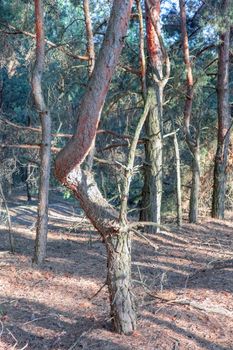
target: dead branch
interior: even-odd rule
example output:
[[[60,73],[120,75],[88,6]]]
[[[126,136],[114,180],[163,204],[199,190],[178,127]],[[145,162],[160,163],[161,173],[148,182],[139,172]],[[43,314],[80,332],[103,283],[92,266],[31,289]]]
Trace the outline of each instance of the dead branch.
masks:
[[[144,221],[140,221],[136,222],[133,222],[129,224],[129,228],[137,227],[152,226],[158,227],[165,231],[170,232],[170,231],[169,227],[155,223],[156,222]]]
[[[172,299],[161,297],[158,295],[149,292],[145,292],[154,299],[157,299],[164,303],[171,305],[173,304],[177,304],[181,305],[190,306],[196,309],[203,311],[207,313],[215,313],[228,317],[233,318],[233,311],[231,311],[221,306],[209,304],[200,303],[193,300],[185,299]]]
[[[137,236],[143,239],[144,240],[151,246],[156,250],[160,249],[159,248],[158,245],[156,245],[149,239],[139,231],[134,229],[131,229],[132,232]]]
[[[107,287],[107,278],[104,283],[93,296],[89,297],[88,300],[91,300],[97,296],[102,290],[106,285]]]
[[[88,61],[89,59],[89,57],[75,54],[68,50],[63,46],[61,45],[67,45],[65,44],[57,43],[57,44],[52,42],[49,40],[45,39],[45,43],[52,48],[58,49],[59,50],[68,56],[72,58],[81,60]],[[10,24],[6,23],[0,22],[0,26],[1,25],[9,29],[14,30],[14,32],[8,34],[22,34],[26,36],[30,37],[35,40],[36,39],[36,35],[30,32],[17,28]]]
[[[20,125],[12,122],[1,117],[0,120],[1,121],[8,125],[18,129],[22,129],[23,130],[36,132],[40,133],[42,132],[41,128],[32,127]],[[52,133],[51,135],[54,137],[60,137],[71,138],[72,136],[71,134],[61,133]]]
[[[41,147],[41,145],[39,144],[2,144],[1,143],[0,148],[13,148],[30,149],[40,149]],[[52,147],[51,146],[51,151],[55,153],[59,152],[61,149],[62,148]]]
[[[50,318],[53,317],[59,318],[59,315],[55,314],[49,314],[51,315],[35,318],[22,324],[25,325],[35,322],[36,321],[37,321]]]

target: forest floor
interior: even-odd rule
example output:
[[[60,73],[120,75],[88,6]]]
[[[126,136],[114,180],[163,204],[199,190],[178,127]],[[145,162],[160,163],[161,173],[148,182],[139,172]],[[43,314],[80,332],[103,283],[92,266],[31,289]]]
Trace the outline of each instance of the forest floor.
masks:
[[[228,213],[226,222],[202,217],[198,225],[184,224],[182,228],[173,227],[170,232],[162,232],[156,236],[146,235],[159,248],[156,250],[141,238],[134,238],[133,247],[133,269],[132,276],[138,304],[138,328],[132,336],[115,335],[111,330],[107,287],[105,287],[94,297],[99,288],[104,285],[106,276],[106,255],[105,248],[98,235],[78,209],[68,202],[56,198],[52,199],[49,212],[50,218],[48,244],[48,257],[43,267],[32,267],[31,260],[35,235],[36,203],[27,204],[25,196],[18,196],[8,202],[16,241],[16,255],[9,254],[8,235],[5,225],[0,227],[0,350],[40,350],[44,349],[53,350],[65,349],[70,350],[84,349],[90,350],[233,350],[233,262],[228,259],[233,259],[233,213]]]

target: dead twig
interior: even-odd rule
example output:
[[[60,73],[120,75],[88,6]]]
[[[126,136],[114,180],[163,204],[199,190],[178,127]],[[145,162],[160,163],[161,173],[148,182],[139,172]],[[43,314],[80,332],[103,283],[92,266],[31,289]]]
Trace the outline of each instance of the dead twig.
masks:
[[[50,315],[37,318],[35,318],[31,320],[24,323],[22,324],[25,325],[35,322],[36,321],[37,321],[50,318],[53,317],[55,317],[59,318],[59,315],[55,314],[50,314]]]
[[[18,343],[18,341],[12,332],[7,328],[6,329],[9,334],[10,334],[13,339],[14,339],[15,343],[13,346],[13,350],[15,348]]]
[[[88,300],[91,300],[97,296],[107,284],[107,280],[106,279],[103,285],[102,285],[94,295],[88,298]]]

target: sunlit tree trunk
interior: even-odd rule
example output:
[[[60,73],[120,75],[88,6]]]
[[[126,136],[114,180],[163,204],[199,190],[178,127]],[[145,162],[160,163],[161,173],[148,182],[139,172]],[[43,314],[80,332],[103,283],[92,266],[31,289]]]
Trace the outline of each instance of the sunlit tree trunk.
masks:
[[[32,90],[36,107],[38,111],[40,119],[42,132],[40,155],[41,160],[40,167],[39,194],[38,210],[36,236],[34,258],[33,257],[34,262],[38,264],[42,263],[46,256],[47,235],[48,229],[48,207],[49,185],[50,174],[51,152],[51,122],[50,113],[45,103],[43,94],[41,81],[44,68],[45,46],[44,33],[43,8],[41,0],[35,0],[35,14],[36,36],[36,59],[32,76]]]
[[[176,196],[177,218],[177,222],[178,226],[182,226],[182,199],[181,180],[181,170],[180,153],[178,140],[177,136],[177,132],[174,130],[174,138],[173,140],[175,153],[175,157],[176,175]],[[173,123],[173,129],[176,129],[174,127],[174,121]]]
[[[59,181],[72,191],[75,197],[78,198],[81,206],[94,226],[99,232],[105,242],[107,251],[108,271],[107,277],[110,299],[110,305],[112,318],[115,330],[120,333],[131,334],[136,327],[136,315],[133,295],[131,289],[131,244],[130,235],[127,226],[122,227],[119,218],[119,214],[108,202],[102,195],[99,190],[91,172],[87,170],[82,170],[80,166],[84,161],[92,146],[95,138],[100,116],[112,76],[117,65],[127,31],[128,24],[133,0],[115,0],[112,8],[111,15],[105,37],[94,68],[78,110],[77,127],[72,138],[58,155],[55,162],[55,174]]]
[[[212,217],[217,218],[224,219],[225,199],[225,195],[227,176],[226,171],[228,154],[228,150],[230,138],[230,124],[229,91],[229,61],[230,39],[230,27],[228,26],[226,31],[220,35],[220,39],[218,63],[217,93],[218,109],[218,132],[217,149],[215,157],[214,176],[214,180],[212,204]],[[227,16],[230,5],[230,0],[223,0],[223,15]]]

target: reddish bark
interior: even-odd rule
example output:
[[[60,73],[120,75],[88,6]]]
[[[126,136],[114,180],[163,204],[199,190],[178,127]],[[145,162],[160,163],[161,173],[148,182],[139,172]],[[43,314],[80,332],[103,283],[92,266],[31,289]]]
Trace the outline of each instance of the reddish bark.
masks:
[[[184,123],[186,138],[188,144],[192,152],[192,148],[195,143],[195,141],[191,139],[190,130],[190,123],[192,110],[193,96],[193,81],[192,68],[189,51],[189,44],[187,31],[186,26],[186,13],[185,4],[184,0],[180,0],[180,8],[181,24],[182,40],[182,44],[184,61],[186,68],[186,96],[184,110]]]
[[[67,186],[79,200],[81,206],[92,223],[102,236],[106,246],[108,257],[108,272],[107,281],[109,290],[111,314],[115,330],[120,333],[130,334],[136,329],[136,317],[134,299],[131,289],[131,241],[128,227],[123,228],[119,220],[119,214],[108,202],[102,195],[99,190],[92,174],[88,171],[84,171],[80,167],[91,148],[95,139],[101,112],[108,90],[110,82],[119,59],[126,34],[133,0],[115,0],[113,4],[111,15],[105,38],[99,53],[95,66],[79,108],[78,119],[76,130],[72,138],[58,155],[55,162],[55,174],[59,181]]]
[[[55,172],[58,179],[64,184],[67,176],[75,167],[83,162],[91,147],[96,134],[101,112],[113,73],[117,64],[127,30],[128,21],[133,0],[124,2],[117,0],[114,3],[112,12],[114,16],[110,17],[113,19],[109,22],[109,26],[93,72],[88,84],[85,94],[80,104],[78,117],[77,118],[78,122],[76,130],[72,138],[58,156],[55,165]]]
[[[160,7],[160,0],[149,0],[151,1],[146,1],[146,17],[147,47],[150,60],[152,66],[158,70],[160,74],[161,73],[163,58],[162,50],[160,41],[159,40],[159,34],[160,36],[159,29]]]

